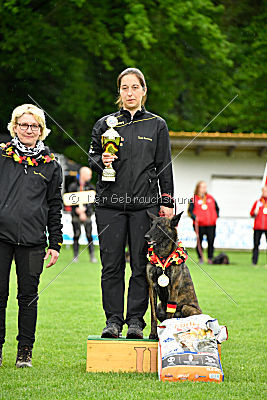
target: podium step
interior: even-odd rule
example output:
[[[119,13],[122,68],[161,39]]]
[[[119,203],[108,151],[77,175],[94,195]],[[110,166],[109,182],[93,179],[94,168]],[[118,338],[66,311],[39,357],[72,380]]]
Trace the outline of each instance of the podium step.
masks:
[[[153,373],[157,372],[157,361],[158,341],[145,338],[141,340],[127,339],[124,337],[116,339],[110,339],[102,338],[99,336],[89,336],[87,342],[87,355],[86,372],[120,372],[118,371],[126,372],[149,372]]]

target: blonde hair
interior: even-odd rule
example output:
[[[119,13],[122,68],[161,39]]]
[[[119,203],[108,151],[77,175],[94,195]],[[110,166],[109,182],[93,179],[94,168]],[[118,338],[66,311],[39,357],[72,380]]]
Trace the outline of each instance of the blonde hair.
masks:
[[[138,79],[144,91],[145,89],[146,91],[146,83],[145,78],[143,74],[139,69],[135,68],[128,68],[126,69],[120,73],[117,79],[117,84],[118,92],[120,91],[121,81],[124,76],[131,74],[135,75]],[[119,104],[118,105],[120,109],[123,105],[123,103],[120,94],[119,95],[115,104]],[[145,103],[147,98],[147,95],[144,95],[142,99],[142,107]]]
[[[11,121],[9,122],[7,127],[10,132],[11,136],[15,138],[16,134],[14,131],[14,128],[17,123],[18,119],[24,114],[32,114],[35,119],[39,123],[41,132],[41,133],[38,139],[43,141],[48,135],[50,133],[50,129],[47,129],[45,119],[45,115],[42,109],[41,109],[34,105],[30,104],[24,104],[22,105],[17,107],[13,110],[12,114]]]

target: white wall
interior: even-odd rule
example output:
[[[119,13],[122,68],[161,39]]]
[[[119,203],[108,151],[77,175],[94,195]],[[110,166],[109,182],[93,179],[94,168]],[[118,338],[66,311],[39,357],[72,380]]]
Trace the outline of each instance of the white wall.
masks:
[[[213,152],[204,151],[198,156],[192,151],[186,150],[176,158],[176,154],[180,151],[173,149],[172,152],[175,187],[175,196],[179,201],[179,210],[186,209],[186,205],[182,205],[182,198],[191,198],[196,184],[200,180],[205,180],[208,185],[208,190],[216,199],[218,203],[222,208],[223,216],[232,216],[247,217],[252,206],[253,201],[259,197],[261,192],[261,179],[263,175],[266,161],[263,157],[258,157],[255,153],[243,152],[234,152],[229,158],[223,151]],[[225,179],[221,182],[225,189],[219,186],[218,175],[226,177],[236,177],[249,176],[255,179],[238,179],[234,181]],[[236,197],[235,201],[231,205],[231,209],[223,207],[223,203],[229,204],[228,198],[233,196],[233,190]],[[240,212],[240,205],[242,205],[242,212]],[[238,199],[238,191],[240,191],[240,196]],[[257,181],[258,183],[258,191],[257,188]]]
[[[261,179],[253,178],[247,179],[235,178],[227,177],[229,178],[212,177],[210,187],[209,189],[216,199],[220,199],[220,217],[247,217],[256,198],[260,196]]]

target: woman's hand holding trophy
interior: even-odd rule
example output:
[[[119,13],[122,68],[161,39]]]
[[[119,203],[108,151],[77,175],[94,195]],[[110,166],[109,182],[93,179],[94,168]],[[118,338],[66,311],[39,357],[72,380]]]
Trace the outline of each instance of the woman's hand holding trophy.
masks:
[[[103,163],[106,167],[110,167],[111,163],[116,159],[118,158],[115,154],[113,155],[110,153],[103,153],[102,155],[102,159]]]

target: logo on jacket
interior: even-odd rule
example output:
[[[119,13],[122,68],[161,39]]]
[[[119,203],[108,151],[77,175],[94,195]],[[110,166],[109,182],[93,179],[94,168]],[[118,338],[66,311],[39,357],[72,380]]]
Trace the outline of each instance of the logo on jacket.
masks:
[[[139,139],[145,140],[152,141],[152,138],[150,138],[142,136],[138,136],[138,140]]]

